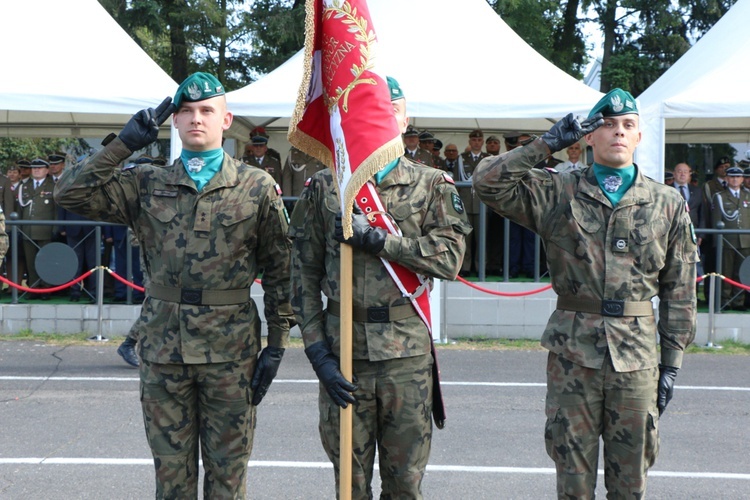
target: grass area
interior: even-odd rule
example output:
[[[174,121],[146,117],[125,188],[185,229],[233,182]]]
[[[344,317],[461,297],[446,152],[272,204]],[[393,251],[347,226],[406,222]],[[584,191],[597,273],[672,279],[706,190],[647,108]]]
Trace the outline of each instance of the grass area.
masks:
[[[461,337],[452,339],[446,344],[436,344],[437,350],[513,350],[536,351],[545,350],[536,339],[522,339],[476,338]],[[92,345],[101,345],[101,341],[89,340],[95,335],[85,332],[73,334],[37,333],[25,330],[17,334],[0,335],[0,342],[7,341],[25,341],[42,342],[52,345],[77,345],[81,346]],[[715,343],[722,348],[714,347],[708,348],[703,345],[691,345],[687,350],[688,354],[704,353],[731,355],[750,355],[750,344],[726,340]],[[303,341],[298,338],[291,338],[289,348],[303,348]],[[109,344],[118,345],[124,340],[125,336],[114,336],[109,339]]]

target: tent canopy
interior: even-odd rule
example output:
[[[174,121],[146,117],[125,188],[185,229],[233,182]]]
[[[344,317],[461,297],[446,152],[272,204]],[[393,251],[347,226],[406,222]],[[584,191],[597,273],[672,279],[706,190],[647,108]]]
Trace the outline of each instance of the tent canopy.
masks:
[[[643,141],[638,154],[639,163],[646,161],[662,167],[664,159],[664,143],[711,143],[750,142],[750,104],[748,55],[750,51],[750,32],[747,28],[747,23],[750,18],[750,0],[739,0],[702,38],[639,97],[642,113]]]
[[[569,112],[586,113],[602,95],[554,66],[515,34],[484,0],[465,0],[459,3],[452,0],[370,0],[368,4],[378,38],[377,63],[380,69],[398,80],[405,93],[410,122],[419,128],[434,131],[454,131],[480,128],[486,131],[514,131],[543,132]],[[287,130],[302,76],[303,54],[301,50],[277,69],[248,86],[228,94],[229,107],[234,113],[271,130]]]

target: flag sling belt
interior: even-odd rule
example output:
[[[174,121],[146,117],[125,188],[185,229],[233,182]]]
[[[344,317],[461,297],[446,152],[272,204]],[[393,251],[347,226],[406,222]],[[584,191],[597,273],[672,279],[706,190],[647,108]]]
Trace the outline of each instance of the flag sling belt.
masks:
[[[398,306],[364,307],[353,306],[352,311],[352,320],[356,322],[375,323],[384,323],[398,321],[417,315],[414,308],[410,303]],[[340,317],[340,303],[329,299],[326,311],[333,316]]]
[[[618,317],[628,316],[632,317],[643,316],[653,316],[654,312],[652,302],[648,301],[634,302],[618,300],[599,300],[585,299],[568,296],[558,296],[556,309],[595,314],[599,314],[603,316]]]
[[[204,305],[213,306],[242,304],[250,301],[250,288],[221,290],[211,290],[172,287],[151,283],[147,287],[147,296],[161,300],[191,305]]]

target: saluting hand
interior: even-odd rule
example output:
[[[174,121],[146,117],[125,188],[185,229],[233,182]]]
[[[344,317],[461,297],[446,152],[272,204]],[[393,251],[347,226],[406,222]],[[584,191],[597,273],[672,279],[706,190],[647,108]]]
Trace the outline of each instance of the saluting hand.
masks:
[[[541,138],[545,142],[552,153],[562,150],[577,142],[586,135],[592,132],[604,124],[602,113],[597,113],[585,120],[570,113],[550,128],[548,132],[544,133]]]
[[[171,97],[167,97],[156,109],[152,108],[141,110],[132,117],[121,131],[119,137],[128,149],[135,151],[139,150],[152,143],[157,139],[159,128],[176,109]]]

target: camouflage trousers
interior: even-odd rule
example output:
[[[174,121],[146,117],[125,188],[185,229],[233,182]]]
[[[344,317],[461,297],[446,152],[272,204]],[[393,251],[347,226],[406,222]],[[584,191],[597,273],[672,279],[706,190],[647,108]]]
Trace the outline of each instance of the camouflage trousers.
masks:
[[[376,448],[379,455],[379,466],[382,490],[380,499],[422,499],[421,486],[431,447],[432,427],[431,411],[432,407],[432,355],[426,355],[375,362],[354,359],[353,368],[359,388],[354,394],[358,402],[353,409],[352,499],[372,499],[373,495],[371,484],[373,475]],[[339,461],[340,413],[339,408],[332,400],[321,384],[319,398],[320,421],[319,428],[323,447],[334,466],[337,498],[339,491]]]
[[[203,490],[205,499],[245,499],[247,466],[252,448],[255,425],[255,408],[251,404],[250,380],[257,360],[252,357],[246,360],[226,363],[191,365],[166,365],[142,360],[140,365],[141,399],[146,434],[154,459],[157,499],[198,499],[199,442],[205,472]]]
[[[548,455],[555,461],[557,473],[557,494],[560,499],[594,499],[596,485],[600,435],[604,445],[603,451],[605,483],[608,498],[629,499],[641,499],[645,496],[647,472],[657,457],[659,444],[657,399],[658,368],[629,372],[615,372],[608,355],[601,370],[586,368],[575,364],[551,352],[548,357],[545,440]]]

